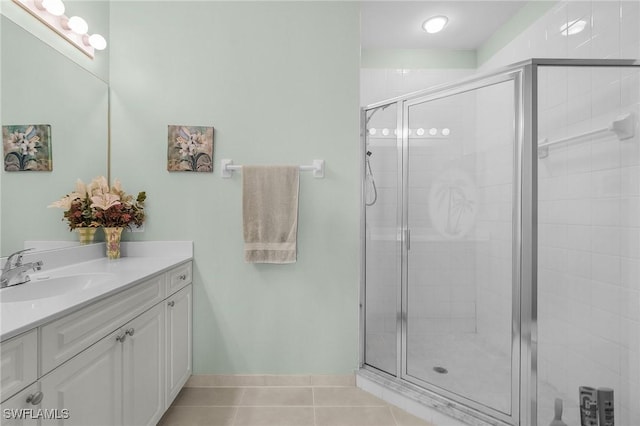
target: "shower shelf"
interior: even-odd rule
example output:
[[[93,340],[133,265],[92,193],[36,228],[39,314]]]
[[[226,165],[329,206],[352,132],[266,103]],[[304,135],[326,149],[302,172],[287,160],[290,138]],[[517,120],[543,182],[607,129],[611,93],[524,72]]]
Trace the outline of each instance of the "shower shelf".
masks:
[[[547,138],[541,140],[538,144],[538,158],[542,159],[549,156],[549,147],[560,144],[566,144],[580,141],[585,138],[602,134],[610,133],[610,132],[615,134],[620,141],[632,138],[635,134],[635,129],[636,125],[634,116],[631,112],[618,117],[607,127],[602,128],[567,137],[549,141]]]

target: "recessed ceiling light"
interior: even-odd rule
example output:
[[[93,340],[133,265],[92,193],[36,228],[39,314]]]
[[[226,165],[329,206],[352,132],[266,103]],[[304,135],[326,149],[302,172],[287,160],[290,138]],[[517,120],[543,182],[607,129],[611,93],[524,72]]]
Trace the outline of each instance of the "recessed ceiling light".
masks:
[[[431,34],[440,32],[444,29],[448,22],[448,18],[445,16],[435,16],[423,22],[422,27],[424,31]]]
[[[574,20],[566,23],[561,26],[560,29],[562,35],[567,36],[577,34],[581,32],[585,29],[587,23],[583,20]]]

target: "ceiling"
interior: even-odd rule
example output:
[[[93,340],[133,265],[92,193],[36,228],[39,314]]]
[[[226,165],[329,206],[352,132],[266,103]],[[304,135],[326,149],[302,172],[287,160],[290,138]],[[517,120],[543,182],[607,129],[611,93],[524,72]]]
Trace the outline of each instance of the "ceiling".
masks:
[[[517,0],[489,1],[478,0],[472,1],[433,1],[429,0],[415,1],[394,0],[396,1],[361,1],[361,44],[364,49],[437,49],[474,50],[481,46],[488,38],[522,7],[528,2]],[[438,34],[429,34],[422,30],[421,25],[428,18],[437,15],[445,15],[450,19],[446,28]]]

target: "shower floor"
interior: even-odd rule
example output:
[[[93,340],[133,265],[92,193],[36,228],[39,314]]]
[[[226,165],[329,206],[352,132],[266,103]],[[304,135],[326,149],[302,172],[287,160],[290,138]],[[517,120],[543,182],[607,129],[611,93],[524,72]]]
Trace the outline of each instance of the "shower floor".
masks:
[[[511,404],[511,355],[498,351],[481,335],[474,333],[464,333],[421,336],[409,335],[407,347],[407,371],[408,375],[502,412],[509,413]]]
[[[509,413],[511,405],[511,355],[498,350],[482,335],[474,333],[462,333],[458,334],[450,334],[408,335],[407,370],[409,378],[414,378],[504,413]],[[554,417],[554,398],[561,398],[564,402],[563,420],[568,424],[579,424],[579,415],[576,395],[565,395],[550,383],[539,381],[538,386],[538,425],[545,425]],[[389,353],[384,361],[389,365],[395,365],[395,359],[390,359],[393,354]]]

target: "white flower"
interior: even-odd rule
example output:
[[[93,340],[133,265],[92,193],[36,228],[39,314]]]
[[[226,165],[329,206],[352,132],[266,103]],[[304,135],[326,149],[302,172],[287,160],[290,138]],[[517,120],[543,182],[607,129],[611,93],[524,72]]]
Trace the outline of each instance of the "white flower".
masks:
[[[104,176],[100,176],[93,179],[89,185],[88,192],[91,196],[97,195],[101,195],[109,192],[108,182]]]
[[[46,207],[51,208],[61,208],[65,210],[69,210],[73,201],[77,199],[82,197],[81,194],[80,194],[76,192],[72,192],[72,193],[55,202]]]
[[[92,195],[88,192],[88,187],[86,186],[82,180],[78,179],[76,182],[76,188],[75,192],[79,194],[81,194],[81,198]]]
[[[109,193],[106,193],[90,197],[92,201],[91,207],[99,208],[103,210],[107,210],[109,208],[113,206],[121,204],[120,201],[120,197],[117,195]]]

